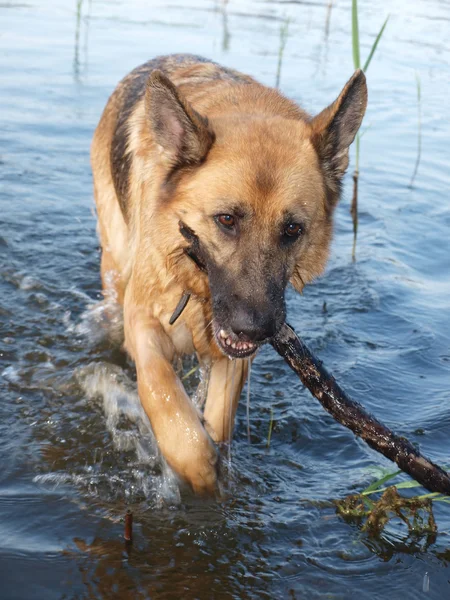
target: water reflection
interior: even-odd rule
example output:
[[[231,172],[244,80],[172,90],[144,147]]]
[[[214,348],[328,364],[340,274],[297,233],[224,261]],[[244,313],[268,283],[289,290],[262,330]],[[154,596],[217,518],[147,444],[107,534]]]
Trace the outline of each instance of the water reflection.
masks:
[[[134,539],[132,544],[123,541],[123,521],[116,518],[112,526],[117,535],[113,538],[104,528],[88,540],[77,536],[63,553],[75,561],[83,582],[93,597],[108,600],[112,598],[145,598],[164,597],[171,598],[234,597],[247,598],[253,596],[245,591],[246,570],[251,578],[251,568],[236,537],[225,525],[223,517],[218,513],[214,523],[210,518],[204,519],[207,514],[204,507],[194,505],[186,508],[187,514],[171,515],[169,511],[152,516],[138,511],[135,515]],[[215,552],[215,547],[224,534],[227,540],[227,552],[223,554]],[[189,561],[186,562],[186,549],[189,549]],[[264,584],[260,590],[264,594]]]

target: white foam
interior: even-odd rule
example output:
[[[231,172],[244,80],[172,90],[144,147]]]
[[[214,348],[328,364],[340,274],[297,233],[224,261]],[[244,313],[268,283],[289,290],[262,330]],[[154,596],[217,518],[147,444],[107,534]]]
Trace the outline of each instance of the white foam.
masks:
[[[4,379],[10,383],[15,384],[16,384],[20,383],[21,377],[19,370],[12,365],[10,365],[3,370],[1,374]]]
[[[71,322],[71,314],[69,311],[65,313],[63,320],[68,332],[87,339],[91,345],[96,345],[108,341],[118,345],[123,342],[123,316],[121,306],[117,303],[109,298],[105,299],[96,303],[88,305],[86,310],[82,314],[78,323]]]
[[[193,402],[200,411],[202,410],[206,402],[209,383],[211,370],[211,365],[206,363],[199,367],[199,378],[200,380],[196,390],[193,394],[191,398]]]
[[[91,401],[101,400],[106,420],[106,426],[112,437],[115,449],[119,452],[134,452],[135,458],[131,473],[135,486],[140,487],[142,492],[148,497],[154,496],[157,501],[169,502],[175,504],[180,502],[180,494],[178,480],[167,465],[160,453],[147,416],[143,409],[137,393],[136,385],[124,372],[119,366],[107,363],[94,363],[82,368],[76,373],[76,377],[86,396]],[[119,477],[116,484],[122,487],[124,482]],[[125,490],[125,495],[130,494],[130,490]],[[155,475],[155,471],[162,473]]]
[[[157,503],[179,504],[180,500],[179,480],[161,456],[147,416],[139,399],[136,385],[119,366],[105,362],[95,362],[80,368],[73,374],[89,402],[101,401],[107,428],[111,435],[114,447],[118,453],[131,452],[135,456],[126,473],[119,473],[115,478],[108,475],[108,482],[110,486],[114,483],[125,497],[131,497],[136,492],[141,492],[149,499],[155,499]],[[73,322],[69,311],[64,316],[64,322],[69,333],[87,340],[94,345],[107,341],[117,344],[123,343],[123,320],[122,307],[118,304],[114,286],[110,285],[103,301],[88,305],[77,322]],[[209,383],[210,365],[204,365],[199,370],[200,382],[191,399],[200,411],[205,403]],[[87,473],[75,476],[74,483],[79,483],[79,477],[90,486],[104,486],[105,480],[98,474]],[[65,481],[63,477],[54,479],[56,486]]]
[[[65,324],[69,332],[88,339],[90,343],[94,345],[107,341],[120,345],[123,341],[123,313],[122,306],[119,304],[117,294],[114,284],[114,273],[110,272],[105,275],[106,288],[103,290],[104,299],[98,302],[92,303],[91,298],[84,293],[74,289],[69,290],[72,294],[80,297],[88,302],[87,308],[82,314],[79,322],[75,324],[71,322],[71,316],[70,312],[66,313],[64,317]]]
[[[40,289],[42,286],[41,282],[36,278],[30,275],[24,275],[21,279],[19,284],[19,288],[22,290],[26,291]]]

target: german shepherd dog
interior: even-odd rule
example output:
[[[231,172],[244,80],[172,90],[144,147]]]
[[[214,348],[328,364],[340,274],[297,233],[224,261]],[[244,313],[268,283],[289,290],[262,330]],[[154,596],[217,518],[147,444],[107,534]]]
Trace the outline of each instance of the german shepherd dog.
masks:
[[[238,401],[246,378],[249,361],[261,345],[272,338],[285,320],[285,290],[289,281],[298,292],[323,271],[329,250],[334,209],[339,199],[342,179],[348,165],[348,150],[360,126],[368,102],[364,72],[356,71],[335,101],[313,118],[276,90],[262,85],[249,76],[193,55],[171,55],[150,60],[127,75],[111,95],[94,134],[91,156],[101,249],[101,272],[104,295],[113,295],[123,305],[125,348],[136,364],[138,392],[163,456],[172,469],[198,493],[213,493],[217,485],[218,456],[215,444],[231,438]],[[193,405],[173,367],[174,357],[195,353],[200,363],[211,368],[203,414]]]

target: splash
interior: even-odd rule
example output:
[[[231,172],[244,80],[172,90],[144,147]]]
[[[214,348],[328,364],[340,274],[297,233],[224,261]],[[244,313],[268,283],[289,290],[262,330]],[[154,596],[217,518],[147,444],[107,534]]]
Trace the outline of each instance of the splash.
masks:
[[[96,345],[107,342],[117,345],[122,344],[124,339],[123,326],[123,311],[122,307],[118,301],[118,296],[114,284],[115,275],[113,271],[105,274],[105,288],[103,294],[105,298],[101,301],[93,303],[89,297],[82,292],[78,292],[83,298],[89,302],[86,309],[81,315],[79,323],[75,323],[71,322],[71,313],[67,312],[64,317],[64,321],[68,332],[87,339],[92,345]],[[78,293],[74,289],[71,294]]]
[[[108,342],[119,346],[123,341],[124,337],[123,330],[123,314],[122,307],[110,297],[106,297],[105,299],[99,302],[88,305],[86,310],[81,314],[80,321],[76,323],[71,322],[71,315],[68,311],[63,318],[68,332],[80,337],[87,339],[93,346]]]
[[[115,463],[111,473],[111,466],[101,465],[96,451],[93,465],[80,475],[78,467],[75,474],[53,474],[40,476],[42,483],[60,485],[70,481],[78,487],[82,481],[92,495],[104,495],[129,499],[144,498],[154,506],[178,505],[181,501],[180,482],[161,455],[148,418],[138,397],[137,386],[124,367],[103,360],[87,364],[75,370],[74,377],[85,399],[93,406],[101,405],[106,427],[111,436]],[[80,340],[87,340],[89,344],[100,349],[105,345],[120,345],[123,341],[123,314],[112,286],[102,301],[88,305],[77,322],[72,321],[70,313],[65,314],[65,324],[68,332]],[[185,384],[193,402],[199,410],[203,409],[206,400],[210,377],[211,365],[203,364],[187,372],[188,378],[181,376],[187,365],[192,366],[192,360],[180,361],[174,367]],[[98,455],[103,456],[103,448],[99,448]],[[199,383],[195,389],[194,380]]]
[[[206,401],[210,378],[211,370],[211,364],[205,364],[199,366],[198,372],[199,376],[199,382],[197,387],[191,397],[192,400],[199,410],[203,410]]]
[[[154,498],[158,504],[180,504],[180,490],[177,478],[165,462],[160,453],[147,416],[141,405],[135,384],[119,366],[107,363],[96,363],[88,365],[77,372],[76,377],[89,402],[101,401],[106,421],[106,426],[111,435],[114,447],[118,454],[130,453],[135,456],[130,465],[135,492],[141,491],[147,498]],[[120,486],[126,485],[126,481],[118,477],[115,483]],[[131,491],[125,491],[125,496],[130,495]]]

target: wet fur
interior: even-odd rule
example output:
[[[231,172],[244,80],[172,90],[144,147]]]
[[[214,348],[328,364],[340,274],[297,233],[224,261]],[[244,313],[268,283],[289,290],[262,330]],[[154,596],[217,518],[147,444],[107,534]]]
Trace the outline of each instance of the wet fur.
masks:
[[[332,233],[332,214],[340,194],[342,177],[348,164],[348,149],[363,118],[367,97],[364,74],[357,71],[334,103],[313,119],[276,90],[261,85],[248,76],[192,55],[177,55],[153,59],[125,76],[109,99],[93,138],[91,156],[102,253],[102,277],[104,293],[115,295],[124,307],[125,345],[136,364],[139,394],[165,459],[199,493],[215,490],[217,457],[214,442],[230,439],[239,396],[247,374],[247,360],[230,361],[218,346],[212,326],[213,319],[224,328],[240,315],[249,321],[259,341],[274,333],[285,318],[284,292],[288,281],[299,291],[324,270]],[[201,362],[213,364],[203,417],[194,408],[170,364],[175,355],[195,352]],[[183,233],[185,226],[198,237],[205,264],[203,269],[188,256],[189,241]],[[214,217],[222,213],[236,213],[239,225],[234,236],[220,230]],[[191,293],[191,300],[173,326],[168,322],[184,292]],[[302,223],[302,235],[294,242],[282,234],[287,223],[294,221]]]

